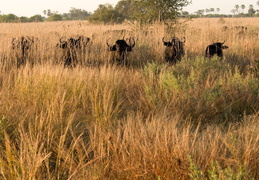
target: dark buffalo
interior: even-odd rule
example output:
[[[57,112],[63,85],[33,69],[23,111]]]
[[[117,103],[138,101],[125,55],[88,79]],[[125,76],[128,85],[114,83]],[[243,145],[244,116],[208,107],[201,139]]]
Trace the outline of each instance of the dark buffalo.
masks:
[[[224,26],[223,25],[222,30],[225,31],[229,30],[229,27],[228,26]]]
[[[37,41],[37,38],[35,38],[32,36],[24,36],[17,38],[13,38],[12,41],[12,48],[15,52],[17,59],[17,66],[19,67],[26,64],[26,59],[28,58],[29,52],[32,48],[34,45],[36,39]]]
[[[244,26],[235,26],[235,29],[240,32],[240,31],[244,32],[247,31],[248,28]]]
[[[237,38],[242,38],[247,34],[248,28],[245,26],[223,26],[222,28],[223,32],[229,32],[233,34],[235,36],[237,36]]]
[[[77,40],[76,38],[76,43],[75,44],[76,48],[85,48],[85,47],[90,45],[90,38],[89,37],[79,36]]]
[[[214,43],[214,42],[210,45],[208,45],[205,52],[205,56],[206,58],[210,58],[214,56],[215,55],[217,55],[221,60],[223,57],[223,49],[227,49],[229,47],[227,46],[222,45],[226,42],[224,41],[225,42],[220,43],[222,42],[218,42]]]
[[[76,39],[72,38],[66,39],[68,40],[62,40],[65,38],[61,37],[63,38],[60,38],[60,40],[59,44],[56,45],[59,46],[62,50],[63,48],[63,54],[62,59],[64,63],[64,67],[75,67],[77,65],[78,59],[77,61],[76,46],[76,41],[77,43]]]
[[[163,36],[162,40],[164,44],[166,47],[164,51],[164,57],[165,61],[170,63],[171,64],[176,64],[177,61],[181,61],[182,56],[184,56],[185,52],[184,47],[185,39],[184,37],[184,41],[182,41],[175,37],[173,38],[169,41],[164,41],[164,37]]]
[[[106,43],[109,48],[109,50],[114,52],[113,60],[115,60],[118,64],[123,65],[127,65],[127,52],[133,51],[132,50],[135,45],[135,41],[134,38],[130,38],[125,40],[123,39],[125,38],[118,40],[112,45],[111,46],[108,42],[109,38],[106,42]],[[129,43],[129,44],[126,42],[127,40]]]
[[[60,38],[60,40],[59,44],[56,45],[62,49],[63,49],[63,56],[64,66],[67,67],[74,67],[77,65],[78,61],[76,50],[79,49],[83,49],[90,44],[90,38],[82,36],[77,37],[79,38],[72,38],[72,37],[66,40],[62,40],[65,38]]]
[[[76,67],[77,63],[78,65],[78,60],[76,50],[74,49],[69,48],[64,52],[63,57],[64,67]]]
[[[88,37],[80,36],[77,38],[72,38],[72,37],[66,40],[62,40],[64,39],[64,37],[60,38],[60,42],[59,42],[58,46],[63,49],[70,48],[76,49],[83,48],[90,44],[90,38]]]

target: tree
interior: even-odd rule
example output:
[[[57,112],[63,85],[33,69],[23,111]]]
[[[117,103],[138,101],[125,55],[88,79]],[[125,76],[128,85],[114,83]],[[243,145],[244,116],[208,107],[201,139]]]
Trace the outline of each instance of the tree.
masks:
[[[205,12],[205,9],[203,9],[201,10],[202,14],[203,16]]]
[[[111,4],[104,4],[106,5],[100,4],[98,7],[98,9],[94,11],[94,13],[87,19],[91,22],[97,22],[110,23],[114,23],[118,22],[120,16],[116,10],[115,12],[115,10]]]
[[[189,12],[187,11],[183,11],[181,14],[182,17],[186,17],[189,16]]]
[[[88,18],[91,14],[85,10],[75,8],[71,8],[69,11],[68,16],[70,20],[83,20],[87,19],[87,16]]]
[[[136,20],[134,16],[134,14],[138,14],[138,11],[134,10],[135,6],[135,4],[140,4],[139,2],[130,0],[121,0],[116,4],[115,8],[115,12],[116,10],[121,16],[120,18],[124,19],[127,18],[129,20]]]
[[[44,15],[49,17],[50,16],[54,14],[56,13],[54,13],[49,9],[47,10],[43,10],[43,13]]]
[[[137,1],[135,0],[120,0],[115,7],[115,9],[119,14],[121,18],[133,21],[146,22],[151,20],[150,13],[148,13],[149,9],[142,0]]]
[[[22,16],[19,18],[20,22],[30,22],[30,19],[28,17]]]
[[[203,16],[204,10],[199,10],[194,13],[198,14],[196,15],[200,17]]]
[[[210,8],[210,12],[214,12],[216,10],[214,8]]]
[[[220,8],[216,8],[217,12],[221,11],[220,10]]]
[[[248,14],[250,14],[251,18],[256,12],[254,9],[252,3],[250,6],[249,4]]]
[[[186,6],[192,2],[189,0],[148,0],[142,0],[145,7],[147,7],[147,12],[146,10],[147,15],[150,19],[151,20],[155,20],[164,21],[168,19],[172,19],[171,20],[175,19],[179,16],[180,12],[184,6]]]
[[[48,21],[62,21],[62,16],[59,14],[54,14],[50,16],[45,20]]]
[[[239,13],[239,5],[235,5],[236,12]]]
[[[120,0],[116,6],[116,10],[117,10],[126,18],[132,20],[136,20],[144,22],[148,22],[157,20],[160,21],[164,21],[169,19],[173,20],[177,18],[181,13],[182,8],[187,5],[190,4],[191,0]]]
[[[47,10],[43,10],[43,13],[46,17],[47,13]]]
[[[44,17],[43,17],[40,15],[35,15],[29,18],[30,23],[31,22],[43,22],[44,21]]]
[[[245,5],[243,4],[241,5],[242,13],[244,13]]]
[[[4,15],[0,16],[0,22],[15,22],[19,21],[19,19],[16,15],[12,14],[6,14],[8,15]]]
[[[232,9],[231,11],[233,14],[234,17],[236,13],[236,9]]]

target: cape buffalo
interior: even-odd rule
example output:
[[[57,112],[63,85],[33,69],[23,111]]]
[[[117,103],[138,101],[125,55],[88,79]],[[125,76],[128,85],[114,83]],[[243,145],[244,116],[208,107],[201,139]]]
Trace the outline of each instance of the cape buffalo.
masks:
[[[64,37],[60,38],[60,40],[59,44],[56,45],[63,49],[68,48],[72,48],[76,49],[83,48],[86,46],[90,44],[90,38],[88,37],[80,36],[77,38],[72,38],[72,37],[66,40],[62,40],[65,38]]]
[[[118,40],[112,45],[111,46],[108,42],[109,38],[106,42],[107,46],[108,46],[109,50],[114,52],[113,60],[117,62],[118,64],[123,65],[127,65],[127,52],[133,51],[132,50],[135,45],[135,41],[134,38],[130,38],[125,40],[123,39],[125,38]],[[129,44],[126,42],[127,40],[129,43]]]
[[[207,46],[206,48],[205,55],[206,58],[210,58],[214,56],[215,55],[217,55],[221,60],[223,57],[223,49],[227,49],[228,47],[229,46],[224,46],[222,45],[226,42],[224,41],[225,42],[220,43],[222,42],[215,42],[217,43],[212,42],[212,44]]]
[[[26,64],[26,60],[28,57],[29,51],[33,46],[36,39],[37,41],[37,38],[35,38],[32,36],[24,36],[17,38],[13,38],[12,41],[12,48],[15,52],[17,59],[17,67],[19,67]]]
[[[162,40],[164,44],[166,47],[164,51],[164,57],[165,61],[170,63],[171,64],[176,64],[177,61],[181,61],[182,56],[185,54],[184,46],[185,40],[185,38],[184,37],[184,41],[182,41],[175,37],[173,38],[169,41],[164,41],[164,37],[163,36]]]
[[[72,37],[66,40],[62,40],[64,39],[64,37],[60,38],[60,40],[59,44],[56,45],[65,51],[63,51],[63,56],[64,66],[67,67],[74,67],[77,65],[78,61],[76,50],[79,49],[83,49],[88,45],[90,44],[90,38],[82,36],[77,37],[79,38],[72,38]]]

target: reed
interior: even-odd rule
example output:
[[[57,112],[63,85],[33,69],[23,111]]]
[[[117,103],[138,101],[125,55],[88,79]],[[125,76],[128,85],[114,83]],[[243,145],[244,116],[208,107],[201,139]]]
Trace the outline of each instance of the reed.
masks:
[[[147,25],[128,23],[117,25],[91,25],[86,21],[0,24],[0,99],[0,179],[258,179],[259,145],[259,111],[258,52],[259,44],[258,40],[259,26],[257,18],[241,18],[207,19],[190,20],[185,25],[173,26],[158,23]],[[76,68],[64,68],[62,64],[62,51],[55,46],[63,36],[69,37],[83,35],[91,37],[92,43],[86,50],[78,52],[79,63]],[[120,38],[135,37],[136,45],[129,55],[129,64],[126,68],[109,64],[110,53],[105,43],[109,37],[111,42]],[[175,36],[186,39],[186,56],[174,66],[167,65],[163,60],[163,48],[162,37],[169,38]],[[12,47],[12,39],[21,35],[38,37],[37,46],[30,53],[27,64],[23,67],[16,68],[16,55]],[[222,61],[215,57],[209,60],[204,58],[205,48],[212,41],[224,41],[229,46]],[[222,26],[234,27],[239,26],[248,26],[247,33],[233,30],[223,31]]]

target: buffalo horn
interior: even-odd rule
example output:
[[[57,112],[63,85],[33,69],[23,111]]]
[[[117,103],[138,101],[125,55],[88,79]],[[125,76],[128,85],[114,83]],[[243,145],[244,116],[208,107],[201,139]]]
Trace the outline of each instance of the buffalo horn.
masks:
[[[184,38],[183,43],[187,42],[186,41],[186,38],[184,36],[183,40]]]
[[[60,43],[64,43],[66,41],[61,41],[64,37],[64,36],[60,38]]]
[[[13,38],[12,41],[13,44],[14,42],[16,39],[17,38]]]
[[[111,47],[111,44],[110,46],[108,42],[110,38],[109,37],[106,41],[107,46],[110,47]]]
[[[165,37],[164,36],[162,39],[163,42],[166,42],[164,41]]]
[[[135,46],[135,42],[134,38],[130,37],[129,40],[129,41],[131,45],[129,46],[134,47]],[[131,44],[131,40],[133,40],[133,44]]]

